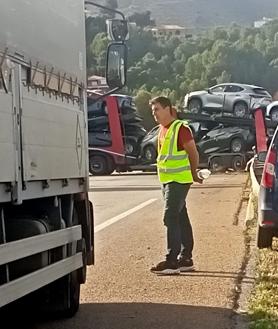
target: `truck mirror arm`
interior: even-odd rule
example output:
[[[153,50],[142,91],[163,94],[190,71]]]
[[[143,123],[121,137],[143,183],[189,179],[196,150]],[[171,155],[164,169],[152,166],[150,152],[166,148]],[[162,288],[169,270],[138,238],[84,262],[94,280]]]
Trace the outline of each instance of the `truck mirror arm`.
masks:
[[[89,1],[85,1],[85,5],[91,5],[99,8],[104,9],[108,11],[110,11],[114,13],[118,14],[124,19],[122,20],[126,20],[124,14],[121,12],[117,10],[104,6],[88,0]]]
[[[92,99],[91,98],[92,104],[93,104],[100,100],[101,99],[105,97],[111,95],[109,94],[114,94],[116,92],[120,89],[122,88],[118,87],[115,87],[117,88],[114,88],[103,94],[99,94],[99,97]]]

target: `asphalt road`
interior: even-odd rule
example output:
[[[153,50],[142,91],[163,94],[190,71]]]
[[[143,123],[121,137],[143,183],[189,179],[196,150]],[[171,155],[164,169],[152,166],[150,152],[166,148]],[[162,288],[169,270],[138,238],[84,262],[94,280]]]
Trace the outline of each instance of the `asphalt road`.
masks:
[[[82,288],[80,311],[73,319],[37,323],[35,329],[173,329],[234,329],[233,310],[236,296],[235,285],[244,257],[244,239],[241,227],[234,224],[234,216],[237,212],[246,178],[246,174],[224,174],[212,176],[202,185],[193,185],[188,198],[188,206],[195,237],[194,259],[196,267],[196,272],[174,276],[158,276],[150,272],[149,268],[165,256],[165,231],[161,220],[162,204],[160,188],[155,174],[124,174],[92,178],[90,197],[94,203],[96,220],[96,265],[89,268],[87,282]]]

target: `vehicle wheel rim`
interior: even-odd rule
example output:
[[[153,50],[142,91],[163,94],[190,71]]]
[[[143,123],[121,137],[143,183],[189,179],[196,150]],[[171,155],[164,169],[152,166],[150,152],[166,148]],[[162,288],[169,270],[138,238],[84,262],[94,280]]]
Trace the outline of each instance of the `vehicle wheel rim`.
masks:
[[[276,110],[272,112],[271,115],[271,120],[274,121],[278,121],[278,110]]]
[[[92,168],[94,172],[101,172],[104,168],[103,164],[99,163],[94,163],[93,165],[92,163]]]
[[[218,160],[214,160],[213,162],[212,160],[211,167],[212,171],[217,172],[221,170],[222,169],[222,165],[221,164]]]
[[[236,104],[235,106],[234,113],[236,117],[241,117],[241,118],[245,116],[246,112],[246,106],[243,104]]]
[[[90,169],[91,173],[98,174],[99,174],[103,173],[105,169],[105,165],[102,161],[97,159],[98,158],[93,158],[90,164]]]
[[[242,162],[240,160],[236,160],[238,161],[235,161],[235,169],[240,169],[242,166]]]
[[[196,101],[192,101],[190,104],[190,112],[195,114],[199,112],[201,108],[201,106],[200,102]]]
[[[233,165],[233,169],[238,170],[242,169],[243,165],[243,162],[241,158],[237,158],[235,159],[234,160]]]
[[[240,152],[242,147],[242,146],[240,141],[236,141],[232,143],[232,147],[231,148],[233,152]]]
[[[154,150],[148,147],[149,148],[146,148],[144,152],[144,156],[145,160],[150,161],[156,160],[155,159]]]
[[[130,144],[126,144],[125,147],[125,151],[127,154],[131,154],[134,150],[133,146]]]
[[[148,160],[152,160],[152,153],[148,148],[145,153],[145,158]]]

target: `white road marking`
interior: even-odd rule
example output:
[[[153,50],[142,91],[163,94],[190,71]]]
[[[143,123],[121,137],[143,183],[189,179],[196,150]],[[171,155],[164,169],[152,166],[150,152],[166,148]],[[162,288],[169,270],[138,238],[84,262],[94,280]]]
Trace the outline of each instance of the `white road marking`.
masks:
[[[137,206],[126,211],[116,216],[111,218],[104,222],[96,226],[95,225],[94,232],[96,233],[119,221],[130,215],[147,206],[151,204],[156,201],[158,200],[156,199],[151,199],[147,201],[142,203]]]

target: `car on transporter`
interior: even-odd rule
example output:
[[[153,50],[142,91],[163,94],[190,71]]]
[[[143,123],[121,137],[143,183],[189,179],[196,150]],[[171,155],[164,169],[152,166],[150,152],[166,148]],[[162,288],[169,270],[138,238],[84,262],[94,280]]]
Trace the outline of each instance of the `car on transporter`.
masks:
[[[250,109],[254,103],[262,99],[267,100],[271,103],[272,97],[268,91],[261,87],[253,85],[234,83],[222,83],[214,86],[206,90],[196,91],[187,94],[184,99],[184,106],[189,112],[196,113],[201,113],[204,111],[210,114],[219,112],[228,113],[236,117],[243,118],[250,115]]]
[[[255,135],[251,130],[245,127],[239,127],[227,126],[214,122],[190,122],[189,125],[192,131],[200,157],[200,164],[205,167],[209,164],[213,167],[212,170],[220,170],[221,166],[219,162],[219,157],[214,157],[213,162],[211,159],[213,155],[225,153],[240,154],[245,154],[250,151],[255,143]],[[158,138],[159,126],[155,126],[143,139],[141,143],[141,156],[145,163],[155,163],[157,155]],[[236,162],[237,165],[233,166],[236,170],[240,169],[243,165],[242,160],[238,166],[238,159]]]
[[[267,105],[266,110],[266,114],[265,112],[266,117],[270,119],[270,120],[274,122],[278,122],[278,101],[275,101],[271,102],[271,103]]]
[[[258,218],[257,240],[257,244],[258,248],[268,248],[272,247],[273,239],[274,237],[278,237],[278,126],[270,143],[266,156],[262,154],[257,155],[259,160],[261,155],[264,162],[264,167],[260,184]]]

